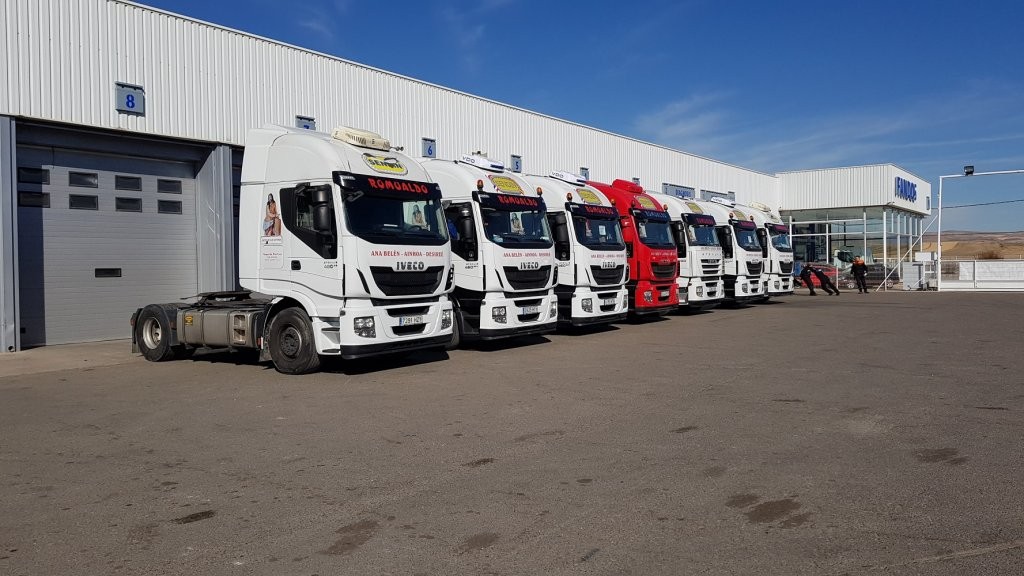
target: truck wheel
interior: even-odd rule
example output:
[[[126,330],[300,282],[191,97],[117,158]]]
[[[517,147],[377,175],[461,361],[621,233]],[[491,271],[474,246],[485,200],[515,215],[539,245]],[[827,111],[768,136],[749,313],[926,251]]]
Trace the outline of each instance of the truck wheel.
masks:
[[[283,310],[273,317],[269,328],[268,343],[271,357],[275,367],[281,373],[293,375],[303,374],[315,371],[319,368],[321,360],[316,350],[315,346],[311,321],[304,311],[295,307]]]
[[[453,309],[453,332],[452,337],[444,349],[448,351],[457,349],[461,343],[461,315],[458,309]]]
[[[136,319],[135,328],[135,339],[140,352],[148,361],[159,362],[174,359],[182,347],[170,347],[171,328],[164,312],[159,306],[151,305],[144,308]]]

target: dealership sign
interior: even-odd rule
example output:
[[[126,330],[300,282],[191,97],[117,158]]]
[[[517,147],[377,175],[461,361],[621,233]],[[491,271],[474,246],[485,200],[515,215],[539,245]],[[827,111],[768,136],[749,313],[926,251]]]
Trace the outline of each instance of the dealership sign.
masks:
[[[895,194],[897,198],[912,202],[916,202],[917,196],[917,192],[916,183],[904,179],[896,176],[895,181]]]

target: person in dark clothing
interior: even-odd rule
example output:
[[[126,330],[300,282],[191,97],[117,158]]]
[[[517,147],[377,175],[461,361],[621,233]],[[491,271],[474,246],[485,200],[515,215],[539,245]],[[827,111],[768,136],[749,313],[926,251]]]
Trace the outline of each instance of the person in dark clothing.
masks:
[[[856,257],[851,267],[851,271],[855,279],[859,293],[868,293],[867,282],[866,284],[867,267],[865,261],[860,257]]]
[[[800,277],[802,282],[809,290],[809,295],[816,295],[813,283],[812,276],[812,267],[809,265],[804,265],[800,273]]]
[[[839,295],[839,290],[828,276],[819,268],[812,268],[812,272],[819,281],[821,287],[828,295]]]

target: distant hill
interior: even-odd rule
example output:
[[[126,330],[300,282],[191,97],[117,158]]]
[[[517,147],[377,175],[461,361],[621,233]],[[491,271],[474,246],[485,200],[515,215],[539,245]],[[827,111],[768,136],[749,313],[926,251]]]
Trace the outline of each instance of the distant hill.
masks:
[[[997,254],[1004,259],[1024,259],[1024,231],[1005,232],[942,231],[942,250],[944,259],[956,258],[965,259],[978,258],[984,254],[989,253]],[[926,233],[923,238],[923,251],[937,251],[936,238],[936,233]]]

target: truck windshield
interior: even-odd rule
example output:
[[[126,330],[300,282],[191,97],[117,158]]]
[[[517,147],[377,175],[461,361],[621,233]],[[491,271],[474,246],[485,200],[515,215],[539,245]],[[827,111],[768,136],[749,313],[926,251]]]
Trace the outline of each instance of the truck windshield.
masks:
[[[716,221],[712,216],[704,214],[696,214],[688,213],[683,215],[683,219],[686,224],[687,238],[690,245],[701,246],[720,246],[720,244],[716,230]]]
[[[581,244],[593,250],[623,250],[625,246],[622,236],[618,215],[614,208],[608,207],[577,204],[566,204],[570,211],[577,240]]]
[[[672,233],[669,216],[665,211],[645,210],[634,210],[633,214],[636,220],[637,236],[643,244],[651,248],[662,249],[675,249],[676,245]]]
[[[748,251],[760,251],[761,247],[756,232],[756,227],[753,222],[741,221],[733,224],[737,244],[742,248]]]
[[[448,242],[448,230],[442,209],[439,189],[436,184],[340,173],[338,180],[343,187],[344,212],[348,230],[353,234],[369,242],[377,244],[429,245],[441,245]]]
[[[788,226],[776,224],[769,224],[767,227],[770,235],[772,244],[777,251],[784,252],[793,252]]]
[[[484,236],[491,241],[505,248],[550,248],[553,244],[546,216],[546,209],[543,201],[538,198],[507,194],[489,194],[475,193],[474,196],[480,205]]]
[[[720,246],[714,225],[691,225],[687,227],[689,241],[691,245],[700,246]]]

